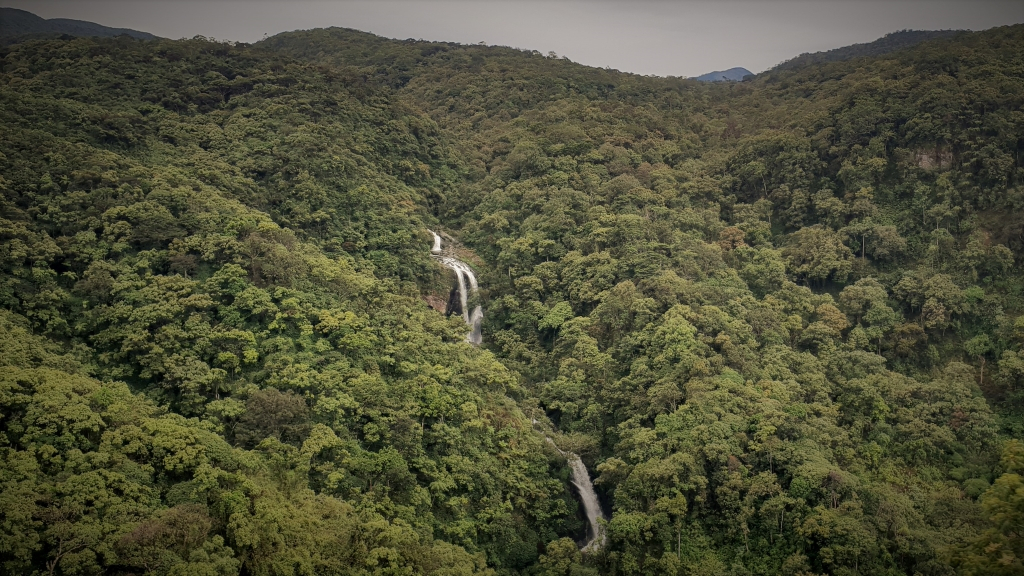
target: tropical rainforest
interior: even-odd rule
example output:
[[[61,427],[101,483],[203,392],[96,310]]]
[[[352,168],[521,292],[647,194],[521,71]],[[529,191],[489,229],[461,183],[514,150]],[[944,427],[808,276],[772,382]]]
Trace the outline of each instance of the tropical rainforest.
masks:
[[[940,36],[886,53],[790,63],[743,82],[704,83],[586,67],[554,55],[506,47],[392,40],[341,28],[286,33],[247,45],[205,39],[37,38],[0,46],[0,570],[6,574],[307,575],[1011,575],[1024,569],[1024,25]],[[453,276],[430,257],[431,229],[446,233],[480,279],[484,344],[469,345],[462,317],[443,314]],[[603,547],[580,551],[588,529],[562,450],[581,455],[608,516]]]

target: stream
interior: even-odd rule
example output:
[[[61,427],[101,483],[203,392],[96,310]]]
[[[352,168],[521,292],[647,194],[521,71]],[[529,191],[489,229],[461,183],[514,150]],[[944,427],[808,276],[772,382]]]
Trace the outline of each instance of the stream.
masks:
[[[441,235],[429,230],[433,237],[432,257],[444,267],[454,272],[457,280],[457,290],[462,317],[470,329],[465,341],[479,346],[482,341],[481,325],[483,317],[483,311],[481,305],[476,305],[471,312],[467,309],[469,298],[476,295],[478,291],[477,279],[470,266],[456,257],[453,249],[445,250]],[[607,520],[601,507],[590,478],[588,470],[577,454],[559,449],[550,437],[545,436],[545,440],[551,444],[566,460],[570,468],[571,482],[578,492],[588,520],[590,538],[581,549],[585,552],[599,550],[606,542],[606,536],[599,522]]]

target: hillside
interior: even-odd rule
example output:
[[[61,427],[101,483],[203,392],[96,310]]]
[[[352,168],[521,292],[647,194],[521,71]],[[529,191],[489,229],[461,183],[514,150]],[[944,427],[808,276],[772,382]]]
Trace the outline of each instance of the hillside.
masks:
[[[839,62],[861,57],[879,56],[912,47],[925,41],[943,38],[950,38],[962,32],[957,30],[902,30],[887,34],[883,37],[872,42],[855,44],[826,51],[813,53],[805,53],[777,65],[772,70],[793,70],[812,65],[833,62]]]
[[[141,39],[155,39],[155,35],[130,29],[106,27],[92,22],[69,19],[44,19],[26,11],[12,8],[0,7],[0,42],[8,43],[26,37],[34,37],[60,35],[104,37],[111,37],[123,35]]]
[[[1024,397],[1024,185],[1024,25],[925,41],[897,53],[774,70],[742,84],[627,75],[511,48],[386,39],[342,28],[286,33],[252,45],[122,38],[32,39],[0,49],[0,190],[0,483],[0,561],[8,573],[201,574],[1014,574],[1024,558],[1018,531]],[[430,229],[457,240],[457,255],[476,270],[484,316],[482,347],[465,342],[466,324],[427,306],[446,299],[454,279],[430,257]],[[609,517],[604,547],[582,553],[586,524],[562,450],[581,455]]]

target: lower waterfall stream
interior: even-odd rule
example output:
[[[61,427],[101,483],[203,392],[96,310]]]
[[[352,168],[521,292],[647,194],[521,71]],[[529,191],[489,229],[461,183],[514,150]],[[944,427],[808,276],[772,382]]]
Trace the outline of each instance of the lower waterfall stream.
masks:
[[[481,325],[483,317],[483,311],[481,305],[476,305],[470,313],[468,309],[468,299],[479,291],[476,277],[469,265],[455,257],[454,251],[445,252],[442,245],[442,237],[433,231],[429,230],[433,237],[432,257],[442,265],[455,273],[457,281],[459,301],[463,319],[471,327],[465,341],[479,346],[482,341]],[[593,487],[588,470],[577,454],[559,449],[550,437],[545,436],[545,440],[550,443],[566,460],[569,465],[573,485],[577,491],[587,517],[591,537],[581,549],[585,552],[595,551],[603,547],[606,541],[606,536],[600,522],[607,520]]]
[[[564,451],[558,448],[550,437],[545,436],[545,440],[549,442],[567,461],[570,467],[572,483],[576,488],[585,511],[592,536],[581,549],[585,552],[595,551],[603,547],[606,542],[606,536],[599,520],[603,521],[607,520],[593,487],[588,470],[578,455],[572,452]]]

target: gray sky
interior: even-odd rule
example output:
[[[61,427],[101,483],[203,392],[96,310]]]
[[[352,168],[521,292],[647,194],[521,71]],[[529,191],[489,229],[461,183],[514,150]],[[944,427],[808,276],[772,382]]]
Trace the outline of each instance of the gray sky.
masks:
[[[1024,22],[1024,0],[552,0],[163,0],[0,0],[0,5],[28,10],[45,18],[61,17],[93,21],[108,26],[132,28],[171,38],[201,35],[221,40],[252,41],[284,31],[332,26],[355,28],[388,37],[496,44],[558,53],[580,63],[643,74],[690,76],[740,66],[757,73],[801,53],[819,51],[877,39],[886,33],[902,29],[981,29]]]

